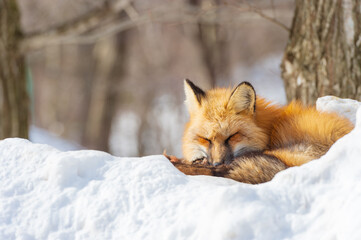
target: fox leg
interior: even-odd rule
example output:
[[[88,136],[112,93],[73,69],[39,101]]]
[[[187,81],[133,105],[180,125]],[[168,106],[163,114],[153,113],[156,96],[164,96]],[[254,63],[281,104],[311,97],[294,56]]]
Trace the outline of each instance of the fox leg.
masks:
[[[294,144],[286,148],[282,148],[264,151],[266,152],[263,153],[268,154],[274,156],[277,158],[289,167],[302,165],[312,160],[320,158],[323,155],[328,151],[329,147],[327,146],[313,144],[313,145],[298,144]]]
[[[292,152],[285,150],[281,149],[279,150],[269,151],[265,152],[274,156],[284,163],[285,164],[290,167],[303,165],[304,164],[316,158],[313,157],[309,155],[305,155],[304,153],[298,152]]]
[[[253,184],[257,184],[269,181],[273,178],[275,174],[287,168],[285,164],[276,157],[271,155],[260,152],[252,152],[237,158],[231,163],[230,169],[228,173],[225,177],[241,182]]]

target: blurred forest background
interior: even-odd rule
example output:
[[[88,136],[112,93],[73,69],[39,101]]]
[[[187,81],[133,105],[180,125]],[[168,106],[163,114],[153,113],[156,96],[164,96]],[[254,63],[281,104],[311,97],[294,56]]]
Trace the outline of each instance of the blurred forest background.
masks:
[[[28,95],[17,104],[25,103],[25,110],[20,108],[16,118],[21,118],[29,113],[27,121],[60,137],[76,143],[86,148],[103,150],[119,156],[139,156],[162,153],[165,148],[171,154],[181,156],[181,141],[183,126],[187,119],[187,113],[184,104],[183,79],[188,78],[206,90],[214,86],[233,86],[243,81],[252,82],[258,93],[282,105],[293,99],[299,99],[305,103],[313,103],[319,96],[331,94],[360,100],[361,33],[360,0],[335,1],[299,0],[256,0],[252,1],[232,0],[181,0],[177,1],[163,0],[51,0],[0,0],[0,44],[1,64],[0,77],[2,81],[1,102],[3,116],[13,108],[7,106],[6,96],[11,92],[6,89],[6,64],[19,65],[20,82],[12,81],[15,89],[22,85],[26,86],[26,93],[16,95]],[[17,18],[20,22],[16,33],[21,33],[17,45],[5,33]],[[2,139],[9,126],[4,117],[1,122],[3,129]],[[18,54],[3,54],[13,48],[19,50]],[[24,59],[19,63],[21,55]]]

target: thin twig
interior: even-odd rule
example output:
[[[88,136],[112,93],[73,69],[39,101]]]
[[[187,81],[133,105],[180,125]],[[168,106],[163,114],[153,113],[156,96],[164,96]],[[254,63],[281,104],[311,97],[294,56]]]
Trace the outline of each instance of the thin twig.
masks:
[[[273,18],[277,19],[276,18],[276,13],[275,9],[274,0],[270,0],[271,4],[271,6],[273,14]]]
[[[41,47],[46,44],[47,41],[62,39],[66,39],[70,36],[79,35],[95,28],[99,26],[101,22],[110,21],[115,18],[117,14],[121,11],[129,4],[131,0],[127,1],[121,1],[121,5],[116,2],[111,3],[107,1],[100,7],[90,11],[76,18],[48,28],[38,31],[27,34],[24,38],[21,45],[21,51],[26,52]]]
[[[247,7],[247,11],[252,12],[265,19],[273,23],[274,23],[289,32],[290,32],[290,28],[281,22],[279,21],[275,18],[269,16],[265,14],[264,13],[264,12],[250,4],[246,1],[242,1],[248,8]],[[238,5],[234,4],[228,4],[226,5],[232,6],[239,9],[240,8],[244,11],[244,8],[243,8]]]
[[[78,20],[72,23],[67,23],[66,26],[59,27],[33,35],[29,35],[22,41],[22,52],[26,52],[47,46],[65,44],[91,44],[102,38],[111,36],[119,32],[150,23],[175,23],[179,24],[196,23],[214,23],[225,24],[229,22],[233,23],[246,17],[245,13],[236,17],[232,16],[220,18],[211,18],[207,17],[208,11],[196,11],[188,8],[183,11],[179,11],[179,8],[169,8],[169,6],[161,6],[147,13],[138,13],[131,4],[131,0],[128,0],[128,5],[124,4],[117,7],[115,11],[113,6],[108,9],[98,10],[103,13],[95,12],[83,18],[78,18]],[[130,19],[118,21],[116,12],[117,13],[123,9],[126,12]],[[253,14],[248,8],[242,8],[241,11],[246,13]],[[110,14],[104,14],[107,10]],[[285,25],[285,29],[289,30]],[[88,19],[94,19],[91,21]]]

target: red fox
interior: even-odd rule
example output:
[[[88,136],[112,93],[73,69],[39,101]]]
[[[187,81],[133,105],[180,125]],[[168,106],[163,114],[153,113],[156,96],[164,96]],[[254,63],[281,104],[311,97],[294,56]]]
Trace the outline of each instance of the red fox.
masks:
[[[230,169],[226,177],[242,182],[251,183],[261,183],[271,180],[276,173],[289,167],[301,165],[324,155],[337,140],[351,131],[355,126],[347,119],[332,113],[318,112],[315,107],[306,107],[295,101],[286,106],[277,106],[256,95],[254,88],[249,82],[243,82],[233,89],[219,88],[213,89],[206,92],[187,79],[184,84],[186,99],[186,105],[190,114],[190,119],[185,128],[183,139],[183,153],[186,164],[199,163],[216,166],[223,164],[228,165]]]

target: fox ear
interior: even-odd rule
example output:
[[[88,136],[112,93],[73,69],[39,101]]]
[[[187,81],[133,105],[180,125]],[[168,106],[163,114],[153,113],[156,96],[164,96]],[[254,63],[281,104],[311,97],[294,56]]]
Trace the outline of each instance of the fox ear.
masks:
[[[185,101],[189,112],[192,112],[196,110],[201,106],[202,100],[206,97],[206,93],[201,89],[194,84],[194,83],[187,79],[185,79],[184,82],[184,88],[186,97],[186,101]]]
[[[251,114],[255,112],[256,95],[255,91],[253,87],[250,83],[246,82],[242,82],[234,89],[231,95],[227,106],[235,110],[237,113],[244,112]]]

